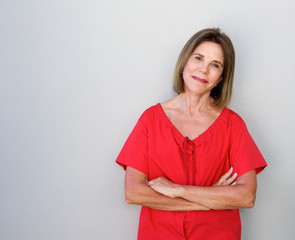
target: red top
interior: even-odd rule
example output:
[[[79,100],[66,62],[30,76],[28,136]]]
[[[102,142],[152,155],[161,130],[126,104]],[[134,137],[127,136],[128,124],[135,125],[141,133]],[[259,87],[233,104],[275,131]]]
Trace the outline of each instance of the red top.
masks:
[[[203,133],[194,140],[190,140],[179,132],[166,116],[160,104],[158,104],[146,110],[141,116],[117,158],[116,162],[126,169],[127,165],[140,171],[147,175],[149,180],[162,176],[166,177],[176,184],[187,185],[210,186],[218,181],[220,177],[228,171],[232,166],[238,177],[251,170],[256,169],[256,173],[262,171],[267,165],[259,150],[250,135],[244,122],[240,116],[228,108],[224,108],[214,123]],[[240,239],[241,227],[238,209],[228,210],[193,211],[188,212],[155,210],[147,207],[142,207],[139,226],[138,239],[159,239],[163,240],[186,239],[184,231],[188,225],[183,223],[188,221],[194,235],[193,239],[212,240],[232,239],[230,240]]]

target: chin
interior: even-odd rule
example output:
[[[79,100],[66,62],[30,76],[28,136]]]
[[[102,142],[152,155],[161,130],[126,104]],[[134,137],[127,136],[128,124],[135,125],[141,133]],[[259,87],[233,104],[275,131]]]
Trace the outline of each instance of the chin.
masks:
[[[193,87],[195,88],[185,88],[184,94],[185,93],[199,95],[205,94],[209,91],[207,91],[198,87]]]

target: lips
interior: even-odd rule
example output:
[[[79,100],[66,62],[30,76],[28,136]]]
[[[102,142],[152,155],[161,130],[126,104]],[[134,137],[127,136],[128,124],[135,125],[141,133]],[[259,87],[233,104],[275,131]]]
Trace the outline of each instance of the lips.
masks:
[[[208,81],[204,79],[194,76],[192,76],[193,79],[199,82],[204,83],[208,83]]]

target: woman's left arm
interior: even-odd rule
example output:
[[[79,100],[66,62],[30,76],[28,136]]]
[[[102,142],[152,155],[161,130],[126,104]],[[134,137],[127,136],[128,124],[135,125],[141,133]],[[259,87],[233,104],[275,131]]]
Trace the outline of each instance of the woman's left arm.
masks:
[[[210,187],[206,187],[185,185],[181,185],[175,184],[163,177],[158,178],[153,180],[148,183],[148,185],[158,192],[169,197],[180,197],[187,200],[207,207],[208,208],[217,210],[224,209],[249,208],[253,208],[255,202],[257,185],[256,174],[256,170],[252,170],[240,176],[236,181],[235,184],[229,185],[214,185]]]

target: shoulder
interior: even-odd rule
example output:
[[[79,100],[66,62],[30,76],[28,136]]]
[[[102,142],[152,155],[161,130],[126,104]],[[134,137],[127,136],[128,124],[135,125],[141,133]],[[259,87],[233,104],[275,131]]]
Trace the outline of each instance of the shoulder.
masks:
[[[244,122],[243,118],[236,112],[231,109],[226,107],[226,109],[228,113],[228,115],[231,120],[232,121],[237,123],[241,123]]]
[[[140,117],[139,121],[140,121],[145,125],[146,125],[150,122],[155,120],[160,115],[161,107],[160,103],[158,103],[156,104],[151,106],[145,110],[144,111]]]
[[[143,112],[141,116],[141,118],[148,118],[152,116],[157,114],[159,111],[161,107],[160,103],[158,103],[149,107],[145,110]]]
[[[245,121],[243,119],[239,114],[232,110],[226,107],[227,115],[228,115],[228,119],[230,123],[233,128],[246,126]]]

